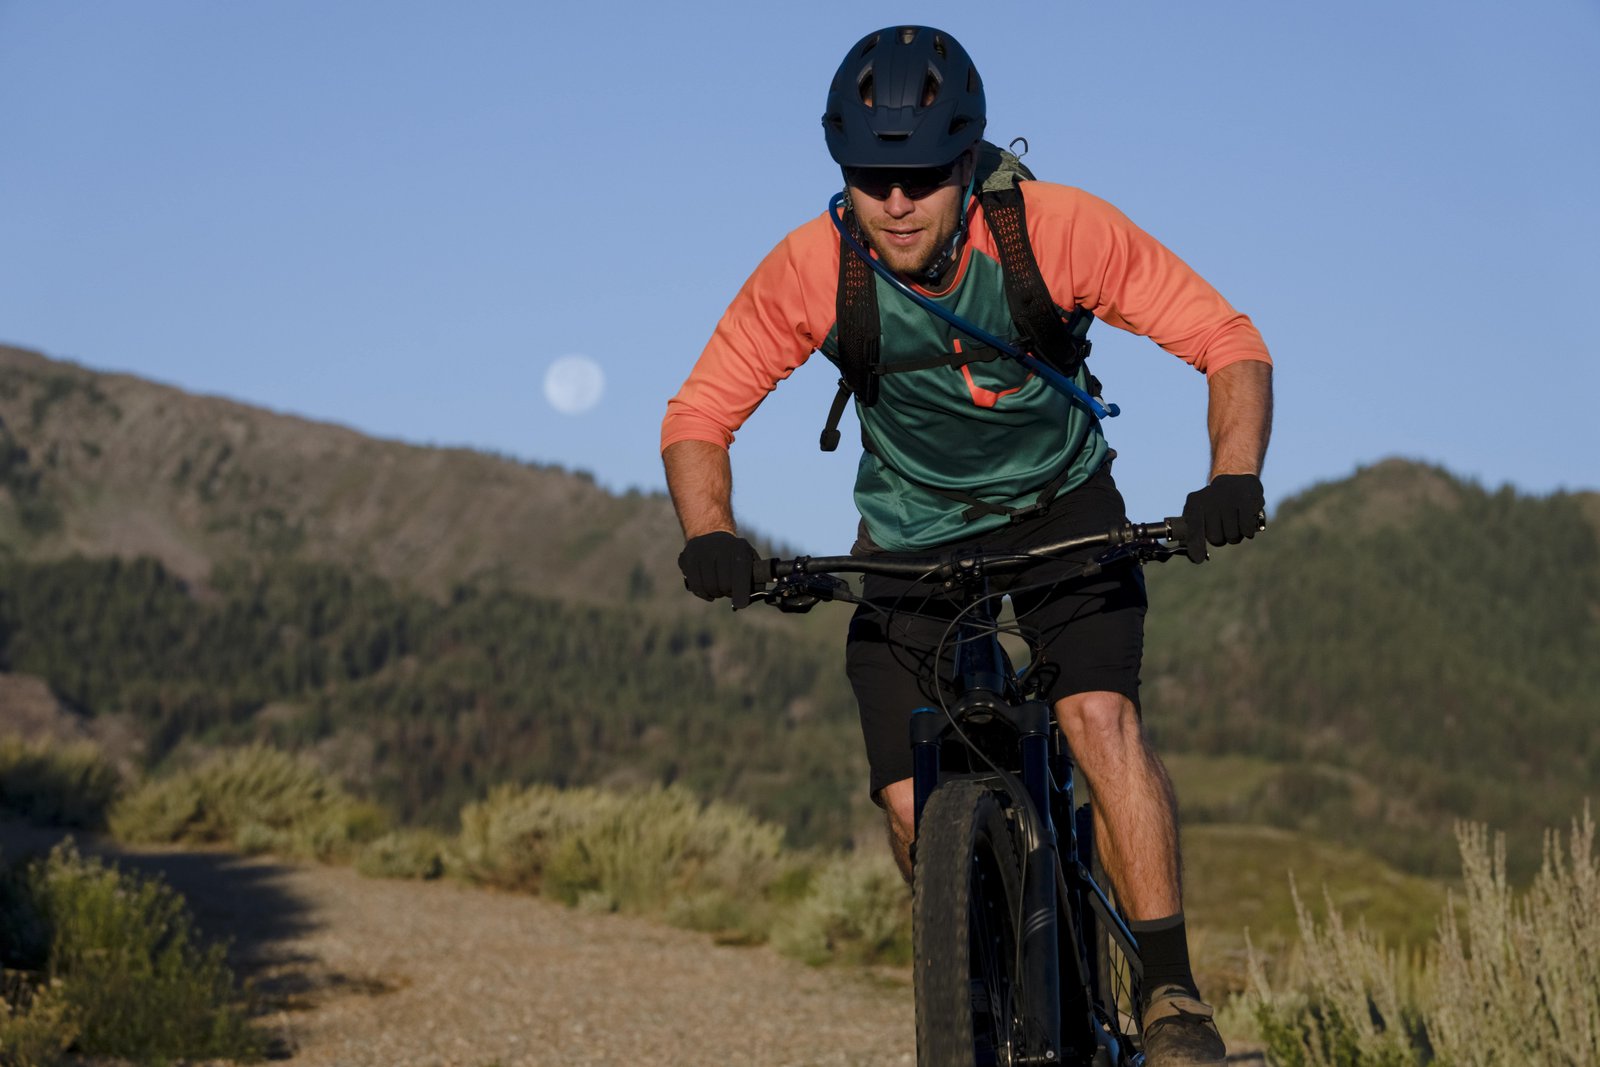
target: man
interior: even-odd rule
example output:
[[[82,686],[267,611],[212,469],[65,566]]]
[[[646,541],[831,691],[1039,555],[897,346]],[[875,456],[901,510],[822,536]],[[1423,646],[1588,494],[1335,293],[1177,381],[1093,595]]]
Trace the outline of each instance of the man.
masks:
[[[879,329],[868,329],[875,379],[854,389],[864,444],[854,496],[863,521],[856,551],[926,554],[962,543],[1004,549],[1050,541],[1124,520],[1123,502],[1110,476],[1112,453],[1090,406],[980,345],[885,282],[866,274],[876,296]],[[834,77],[823,121],[829,150],[844,172],[847,228],[899,280],[990,335],[1018,338],[997,241],[973,189],[993,179],[1001,153],[982,140],[987,108],[977,69],[953,36],[927,27],[889,27],[854,45]],[[1150,1067],[1224,1063],[1225,1050],[1192,978],[1183,919],[1174,793],[1167,775],[1142,733],[1137,688],[1146,597],[1138,571],[1036,588],[1012,599],[1038,637],[1056,717],[1097,799],[1098,838],[1110,876],[1139,941],[1145,968],[1145,1033]],[[1271,424],[1270,358],[1256,328],[1185,264],[1108,204],[1074,188],[1023,180],[1026,236],[1056,310],[1085,309],[1103,321],[1149,338],[1208,376],[1211,477],[1186,502],[1192,559],[1256,533],[1264,500],[1259,475]],[[663,420],[662,444],[668,482],[687,540],[680,562],[690,592],[748,602],[751,546],[736,534],[727,449],[735,432],[772,388],[820,348],[849,372],[842,353],[861,341],[841,285],[855,255],[826,214],[792,231],[750,275]],[[862,610],[852,623],[846,656],[871,763],[873,799],[885,809],[898,861],[909,879],[913,828],[909,714],[929,700],[916,671],[944,627]],[[863,596],[892,603],[905,587],[868,578]],[[1092,391],[1088,372],[1067,362],[1063,372]]]

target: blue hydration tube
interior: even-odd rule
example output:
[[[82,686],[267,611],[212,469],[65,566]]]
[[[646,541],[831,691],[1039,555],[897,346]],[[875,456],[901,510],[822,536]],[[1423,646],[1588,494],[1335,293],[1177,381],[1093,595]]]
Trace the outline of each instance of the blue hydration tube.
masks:
[[[1104,404],[1090,395],[1069,378],[1035,357],[1007,342],[973,325],[910,287],[872,255],[849,230],[845,224],[841,210],[846,193],[841,192],[833,195],[829,202],[829,216],[844,243],[899,292],[973,340],[996,349],[1004,356],[1020,363],[1046,383],[1075,400],[1097,420],[1117,416],[1121,411],[1117,404]]]

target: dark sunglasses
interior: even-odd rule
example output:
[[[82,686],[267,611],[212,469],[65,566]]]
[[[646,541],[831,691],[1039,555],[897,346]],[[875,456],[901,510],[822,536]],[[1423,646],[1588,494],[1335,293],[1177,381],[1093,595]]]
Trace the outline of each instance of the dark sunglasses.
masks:
[[[960,162],[960,158],[946,165],[937,167],[903,168],[877,168],[845,167],[844,172],[847,183],[873,199],[883,200],[889,197],[897,185],[910,200],[919,200],[929,195],[950,181]]]

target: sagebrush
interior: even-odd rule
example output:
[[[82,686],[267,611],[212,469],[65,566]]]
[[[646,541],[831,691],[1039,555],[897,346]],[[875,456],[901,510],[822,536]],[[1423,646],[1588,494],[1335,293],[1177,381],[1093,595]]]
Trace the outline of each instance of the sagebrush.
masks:
[[[192,767],[148,781],[122,799],[109,813],[110,830],[121,840],[137,843],[176,843],[227,844],[246,852],[267,852],[325,860],[351,857],[361,844],[377,837],[386,829],[386,818],[373,806],[354,799],[337,782],[308,760],[263,745],[214,752]]]
[[[849,852],[826,857],[785,850],[782,829],[726,804],[704,802],[682,787],[659,787],[622,794],[587,788],[563,790],[542,785],[522,789],[502,788],[462,812],[461,832],[448,862],[468,880],[536,892],[583,908],[653,914],[679,925],[746,942],[772,941],[782,951],[813,963],[834,961],[903,963],[909,959],[909,893],[887,856],[870,859]]]
[[[101,829],[105,824],[106,812],[122,788],[122,777],[96,744],[86,741],[58,745],[0,737],[0,811],[16,814],[36,823],[83,829]]]
[[[760,897],[781,871],[783,830],[726,804],[704,802],[682,787],[658,787],[631,793],[614,793],[590,788],[565,790],[539,785],[520,790],[502,787],[462,811],[458,853],[461,872],[474,881],[535,891],[568,902],[611,910],[665,914],[676,901],[703,899],[705,911],[718,911],[706,897],[721,904]]]
[[[55,1063],[65,1050],[152,1063],[205,1058],[253,1059],[260,1055],[263,1043],[247,1021],[242,992],[224,961],[224,946],[202,944],[181,897],[160,881],[141,878],[79,854],[69,840],[47,856],[5,873],[0,889],[0,966],[5,967],[4,1009],[0,1011],[0,1062],[19,1065]]]
[[[1402,1067],[1437,1063],[1465,1067],[1529,1064],[1587,1067],[1600,1063],[1600,862],[1594,850],[1595,824],[1587,805],[1566,836],[1545,834],[1542,867],[1530,887],[1520,893],[1508,881],[1505,835],[1493,835],[1481,824],[1462,823],[1456,830],[1463,877],[1462,900],[1452,899],[1440,916],[1438,940],[1418,955],[1403,959],[1362,928],[1347,928],[1332,907],[1323,927],[1300,905],[1300,962],[1286,983],[1275,988],[1259,959],[1252,959],[1252,989],[1246,998],[1274,1063],[1296,1067]]]

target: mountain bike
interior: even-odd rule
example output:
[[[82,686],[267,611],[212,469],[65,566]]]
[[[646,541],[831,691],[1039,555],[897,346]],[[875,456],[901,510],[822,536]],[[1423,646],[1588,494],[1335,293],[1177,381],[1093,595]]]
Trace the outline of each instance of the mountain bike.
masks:
[[[1000,594],[991,590],[989,576],[1104,549],[1050,575],[1053,582],[1093,575],[1112,567],[1165,560],[1182,551],[1184,520],[1171,518],[1158,523],[1130,524],[1037,547],[1025,553],[972,551],[916,558],[810,557],[755,562],[755,597],[785,611],[805,611],[824,599],[866,604],[839,574],[876,574],[920,580],[935,586],[956,609],[934,663],[949,673],[940,705],[918,708],[911,717],[916,818],[913,901],[918,1062],[921,1067],[1037,1067],[1078,1064],[1088,1067],[1141,1067],[1144,1060],[1137,1019],[1142,968],[1135,939],[1117,906],[1096,854],[1092,801],[1030,663],[1016,670],[1001,641]]]

